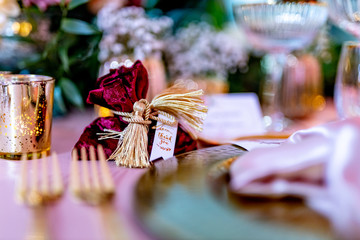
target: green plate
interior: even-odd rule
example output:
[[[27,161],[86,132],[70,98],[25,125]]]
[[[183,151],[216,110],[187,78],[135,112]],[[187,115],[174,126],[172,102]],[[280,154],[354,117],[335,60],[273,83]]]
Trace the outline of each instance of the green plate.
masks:
[[[230,165],[233,160],[245,153],[244,149],[229,145],[225,145],[195,151],[177,156],[165,161],[159,161],[155,163],[154,167],[144,174],[137,184],[135,192],[135,211],[139,221],[145,230],[153,237],[157,239],[244,239],[248,240],[255,239],[277,240],[282,239],[296,240],[325,239],[334,239],[329,223],[322,217],[310,209],[299,199],[293,199],[273,200],[244,198],[232,193],[228,189],[229,176],[228,171]]]

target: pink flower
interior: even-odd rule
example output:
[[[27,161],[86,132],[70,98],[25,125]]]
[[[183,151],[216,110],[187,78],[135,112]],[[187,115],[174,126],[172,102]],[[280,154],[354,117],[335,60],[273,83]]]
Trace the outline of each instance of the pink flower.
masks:
[[[48,7],[49,6],[59,5],[61,2],[61,0],[23,0],[23,3],[25,7],[28,7],[32,5],[36,5],[40,10],[45,11]],[[68,3],[72,0],[67,0],[64,2]]]

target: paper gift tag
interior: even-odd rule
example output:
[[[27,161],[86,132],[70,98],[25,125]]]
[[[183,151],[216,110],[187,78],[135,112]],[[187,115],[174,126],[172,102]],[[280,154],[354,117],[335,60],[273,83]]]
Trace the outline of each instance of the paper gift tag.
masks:
[[[166,125],[158,121],[157,124],[157,128],[156,130],[151,153],[150,157],[150,161],[152,161],[160,158],[167,159],[173,156],[174,154],[176,138],[177,134],[178,124],[177,124],[173,126]],[[172,120],[163,115],[159,114],[158,117],[168,121],[172,121]]]
[[[255,93],[236,93],[234,94],[228,94],[212,95],[206,96],[205,101],[208,108],[208,114],[203,126],[203,130],[200,136],[206,139],[212,139],[217,141],[230,140],[242,136],[258,134],[262,134],[265,132],[265,128],[263,124],[263,118],[258,98]]]

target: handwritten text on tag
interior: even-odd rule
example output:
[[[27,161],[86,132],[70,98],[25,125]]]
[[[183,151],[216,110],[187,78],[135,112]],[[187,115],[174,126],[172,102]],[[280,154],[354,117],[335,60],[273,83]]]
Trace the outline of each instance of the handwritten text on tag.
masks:
[[[157,124],[157,128],[155,132],[155,135],[151,153],[150,157],[150,161],[152,161],[162,157],[163,159],[167,159],[173,156],[174,155],[175,145],[177,133],[178,124],[177,124],[173,126],[166,125],[158,121]],[[159,114],[158,118],[159,117],[166,120],[170,121],[172,120],[163,115]]]

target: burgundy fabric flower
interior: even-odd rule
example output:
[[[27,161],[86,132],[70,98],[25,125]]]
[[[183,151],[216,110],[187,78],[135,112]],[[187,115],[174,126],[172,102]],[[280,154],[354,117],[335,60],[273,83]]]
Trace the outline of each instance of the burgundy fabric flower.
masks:
[[[109,71],[110,73],[99,78],[96,82],[95,90],[90,91],[87,99],[87,103],[92,104],[96,104],[113,110],[125,112],[132,112],[133,108],[133,104],[137,101],[146,97],[147,92],[149,83],[148,82],[148,75],[146,69],[140,61],[136,61],[132,67],[128,68],[123,66],[118,69]]]
[[[138,100],[146,98],[146,94],[148,89],[148,75],[146,69],[140,61],[136,61],[133,66],[129,68],[122,66],[118,69],[110,71],[110,73],[98,79],[96,83],[96,89],[89,92],[87,103],[92,104],[96,104],[116,111],[129,112],[133,112],[133,104]],[[107,157],[109,157],[116,148],[118,143],[117,139],[98,140],[99,136],[97,133],[103,133],[105,129],[109,129],[117,131],[123,131],[129,123],[122,120],[122,118],[118,116],[108,117],[98,118],[92,122],[89,126],[87,126],[75,146],[78,149],[82,147],[88,149],[91,145],[95,146],[99,144],[103,145]],[[174,154],[179,154],[184,152],[193,150],[197,148],[197,143],[180,126],[178,130]],[[152,145],[155,132],[150,125],[149,136],[148,152],[151,152]]]

